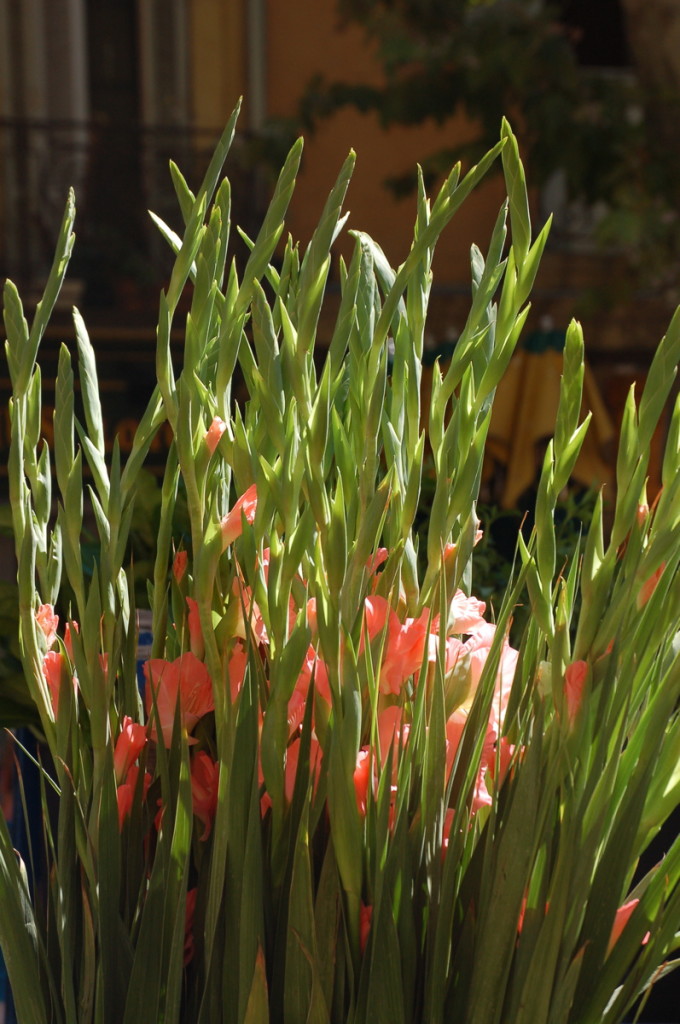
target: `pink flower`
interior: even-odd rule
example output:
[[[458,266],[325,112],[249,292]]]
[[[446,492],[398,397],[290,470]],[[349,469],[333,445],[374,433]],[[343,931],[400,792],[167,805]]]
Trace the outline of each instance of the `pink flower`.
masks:
[[[205,436],[205,443],[211,456],[216,449],[222,436],[226,429],[226,423],[220,417],[216,416],[212,421]]]
[[[289,732],[290,736],[302,722],[309,692],[312,676],[314,676],[315,710],[319,699],[323,700],[327,706],[328,715],[332,702],[330,687],[325,663],[318,657],[313,645],[310,645],[304,662],[288,704],[288,716]]]
[[[200,751],[191,759],[191,784],[193,812],[204,827],[200,840],[205,842],[210,834],[217,807],[218,786],[219,778],[219,765],[205,751]]]
[[[222,547],[223,551],[239,537],[242,533],[244,517],[247,523],[252,524],[255,517],[257,505],[257,494],[256,485],[252,484],[236,502],[228,514],[221,519]]]
[[[588,674],[588,666],[586,661],[579,660],[567,666],[565,670],[564,683],[564,694],[569,724],[572,729],[582,704],[583,694]]]
[[[387,628],[398,629],[400,624],[397,616],[387,600],[378,594],[366,598],[364,610],[365,620],[365,629],[371,641]],[[362,634],[361,649],[363,648],[364,638]]]
[[[446,758],[447,780],[453,768],[455,758],[462,736],[468,715],[468,711],[462,708],[458,708],[452,714],[447,721],[445,726],[446,742]]]
[[[44,657],[42,663],[43,673],[48,686],[55,718],[57,717],[58,713],[60,691],[62,675],[70,676],[70,669],[64,655],[58,651],[49,651]],[[74,691],[76,686],[75,678],[73,679]]]
[[[317,604],[316,598],[309,598],[307,602],[307,622],[312,635],[312,639],[316,640],[318,636]]]
[[[458,544],[450,542],[444,545],[443,554],[443,560],[445,568],[448,572],[453,571],[458,554]],[[481,529],[477,528],[474,539],[473,544],[475,547],[482,538],[483,532]]]
[[[495,757],[495,748],[496,732],[488,725],[479,767],[472,795],[471,812],[476,814],[481,808],[492,805],[492,798],[487,787],[487,775],[490,769],[491,759]],[[445,727],[446,735],[446,771],[448,779],[455,763],[455,759],[463,734],[469,711],[459,707],[448,719]]]
[[[639,591],[636,603],[639,610],[648,602],[655,590],[659,580],[665,568],[666,563],[662,562],[655,572],[644,582]]]
[[[429,610],[425,608],[417,619],[409,618],[399,626],[398,631],[388,633],[387,644],[380,675],[380,691],[385,694],[390,693],[398,695],[403,685],[411,676],[420,672],[425,656],[428,633]]]
[[[233,627],[233,635],[245,640],[249,626],[258,645],[268,643],[267,630],[258,605],[253,599],[251,590],[242,580],[240,576],[235,576],[232,585],[232,593],[236,598],[235,607],[236,620]]]
[[[371,595],[365,599],[365,625],[370,641],[386,630],[384,643],[379,685],[381,693],[398,695],[404,683],[415,673],[419,672],[425,656],[428,633],[429,609],[424,609],[418,619],[407,618],[403,625],[387,600],[380,595]]]
[[[228,663],[228,671],[230,687],[230,693],[232,704],[236,701],[243,684],[248,658],[246,650],[241,642],[237,640]]]
[[[67,622],[65,626],[64,635],[64,646],[71,662],[73,663],[74,659],[73,648],[73,643],[71,633],[71,629],[75,634],[79,633],[79,627],[78,623],[74,621],[75,622]]]
[[[641,528],[644,526],[649,516],[649,504],[646,502],[638,504],[636,514],[637,525]]]
[[[388,550],[383,547],[379,547],[374,554],[370,556],[367,562],[367,569],[370,575],[375,574],[378,568],[388,560]]]
[[[370,933],[373,909],[372,905],[365,905],[362,900],[360,907],[359,931],[360,945],[360,949],[362,954],[364,953]]]
[[[190,649],[195,656],[200,659],[204,658],[205,648],[200,621],[198,605],[195,599],[187,596],[186,601],[188,609],[187,622],[189,631]]]
[[[288,746],[285,752],[284,775],[284,795],[288,804],[292,803],[298,769],[301,741],[300,737],[296,737]],[[310,775],[313,785],[313,791],[315,795],[322,761],[322,751],[317,739],[312,735],[310,739],[309,757],[310,761]],[[272,799],[266,788],[262,794],[260,804],[262,818],[272,806]],[[264,776],[260,759],[258,770],[260,786],[264,784]]]
[[[176,553],[173,562],[173,575],[178,585],[179,585],[186,571],[188,562],[188,554],[186,550],[181,550]]]
[[[498,778],[496,778],[496,743],[488,764],[490,777],[494,780],[497,789],[501,787],[506,777],[515,753],[515,745],[510,743],[506,737],[502,737],[497,745],[499,746],[498,761]]]
[[[446,663],[445,667],[447,692],[451,695],[456,707],[470,709],[494,639],[496,626],[485,623],[463,643],[452,637],[448,638],[446,644]],[[518,652],[505,639],[501,651],[500,661],[495,682],[495,694],[491,710],[491,719],[499,731],[510,693],[518,656]],[[437,645],[432,643],[431,637],[430,661],[436,656]]]
[[[464,651],[470,655],[470,669],[471,695],[475,694],[482,675],[495,635],[495,625],[485,623],[482,627],[473,634],[464,645]]]
[[[59,622],[59,618],[54,612],[52,604],[41,604],[35,614],[36,624],[42,632],[46,641],[46,645],[48,650],[52,647],[57,637],[57,630]]]
[[[393,770],[395,778],[398,765],[398,749],[400,745],[406,745],[411,727],[407,724],[402,724],[402,708],[396,705],[392,705],[379,711],[377,717],[377,724],[380,749],[380,762],[383,767],[391,748],[394,747],[393,760]]]
[[[609,954],[622,933],[628,921],[639,902],[639,899],[635,898],[620,906],[617,910],[611,932],[607,949],[607,956]],[[641,944],[646,944],[650,936],[648,931],[643,938]]]
[[[371,759],[369,749],[365,747],[358,751],[356,761],[356,765],[353,776],[357,806],[360,816],[365,817],[367,808],[367,804],[369,783],[369,771]]]
[[[130,767],[137,759],[144,748],[147,738],[147,731],[144,725],[133,722],[130,716],[125,716],[121,731],[116,741],[114,752],[114,770],[117,783],[120,784],[127,774]]]
[[[129,768],[124,782],[118,785],[117,790],[118,815],[119,823],[119,830],[122,831],[124,823],[131,811],[140,770],[139,766],[132,764]],[[150,774],[145,770],[142,783],[142,800],[145,800],[152,780]]]
[[[286,748],[284,776],[284,791],[287,802],[291,803],[293,798],[298,767],[301,741],[298,737]],[[321,767],[322,751],[317,739],[312,735],[310,739],[309,757],[310,761],[310,774],[313,784],[313,792],[315,793]]]
[[[133,786],[126,782],[118,786],[117,791],[117,800],[119,831],[122,832],[124,823],[131,811],[133,799],[134,790]]]
[[[483,617],[486,607],[485,603],[474,597],[465,595],[463,591],[457,590],[452,601],[450,610],[448,631],[455,634],[476,632],[487,625]]]
[[[475,814],[484,807],[491,806],[493,801],[486,784],[487,765],[481,762],[472,796],[471,813]]]
[[[167,748],[171,745],[176,706],[179,701],[181,725],[190,733],[200,718],[214,710],[214,704],[211,680],[205,665],[192,652],[187,652],[172,662],[161,659],[151,659],[144,664],[144,671],[147,684],[145,695],[146,710],[152,722],[151,738],[157,739],[155,717],[152,712],[154,695],[164,743]]]

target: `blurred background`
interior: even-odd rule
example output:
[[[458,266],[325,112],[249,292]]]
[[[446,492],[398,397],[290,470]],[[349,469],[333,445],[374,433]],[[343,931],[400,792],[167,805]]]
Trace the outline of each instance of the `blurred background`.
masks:
[[[629,385],[644,379],[653,351],[680,296],[680,3],[674,0],[251,0],[0,0],[0,278],[13,278],[30,313],[46,279],[68,188],[74,186],[78,210],[76,247],[61,304],[47,333],[41,358],[46,396],[42,428],[49,443],[52,427],[50,400],[59,343],[72,340],[70,308],[75,302],[85,316],[97,355],[109,442],[118,433],[124,455],[153,385],[157,299],[172,262],[147,210],[181,229],[167,163],[173,158],[194,190],[239,95],[245,98],[238,134],[226,168],[232,182],[233,218],[250,236],[257,231],[285,153],[297,134],[305,134],[305,156],[287,223],[293,237],[307,244],[343,159],[352,147],[359,157],[347,202],[350,228],[364,229],[378,241],[394,266],[407,256],[415,215],[415,164],[419,162],[432,192],[457,158],[468,166],[498,139],[501,117],[507,114],[520,141],[537,229],[552,212],[555,221],[534,292],[532,315],[503,392],[499,391],[484,486],[489,509],[475,571],[489,601],[504,582],[523,508],[531,508],[531,492],[555,408],[564,332],[572,315],[584,323],[587,361],[586,398],[595,420],[576,490],[565,498],[563,550],[572,551],[588,512],[588,487],[612,483],[614,437]],[[426,340],[426,363],[449,356],[469,309],[471,243],[485,251],[504,191],[501,175],[492,176],[466,203],[438,244]],[[16,644],[16,598],[8,538],[0,554],[0,669],[6,725],[26,714]],[[151,478],[147,494],[140,494],[135,557],[142,584],[146,558],[153,549],[158,486]],[[4,366],[0,378],[0,498],[6,500],[9,380]],[[318,345],[329,337],[339,284],[332,278]],[[658,486],[663,423],[654,441],[649,498]],[[167,440],[161,433],[150,456],[163,466]],[[6,509],[0,507],[0,532],[8,533]],[[663,1009],[644,1019],[671,1020]],[[428,496],[425,486],[421,519],[427,520]],[[352,241],[345,236],[336,247],[346,253]],[[504,522],[510,547],[503,553]]]
[[[537,230],[551,213],[554,219],[522,348],[530,372],[518,362],[499,396],[491,437],[495,464],[484,479],[487,499],[514,508],[534,479],[554,411],[565,328],[573,315],[584,324],[588,365],[587,394],[595,419],[581,485],[611,485],[615,430],[631,381],[643,381],[652,352],[679,298],[680,178],[680,4],[673,0],[263,0],[0,0],[0,277],[12,277],[29,307],[41,295],[69,185],[76,189],[76,247],[59,311],[49,330],[43,357],[47,388],[59,341],[71,338],[70,308],[75,302],[85,315],[98,355],[109,438],[118,433],[124,454],[152,385],[158,293],[172,265],[167,247],[147,213],[150,208],[178,231],[181,227],[167,163],[173,158],[196,189],[216,140],[241,94],[245,99],[237,139],[228,160],[234,220],[251,236],[257,231],[284,155],[298,133],[306,137],[302,169],[287,221],[292,236],[306,245],[347,150],[356,149],[359,161],[348,196],[349,227],[365,230],[378,241],[395,267],[407,256],[415,213],[415,165],[419,161],[431,192],[458,158],[467,167],[497,140],[502,116],[508,115],[521,142]],[[469,309],[471,242],[485,250],[504,192],[497,172],[467,201],[438,244],[426,340],[426,361],[449,356]],[[10,432],[5,402],[0,408],[0,495]],[[330,334],[338,285],[331,279],[319,346]],[[650,491],[657,487],[663,428],[655,439]],[[51,412],[45,408],[44,436],[51,437]],[[162,463],[166,444],[161,435],[154,455]],[[336,246],[347,254],[352,241],[345,233]],[[233,231],[236,260],[246,249]]]
[[[508,115],[521,141],[537,226],[552,212],[555,221],[535,292],[529,347],[558,350],[571,315],[584,321],[588,357],[601,398],[616,422],[631,379],[641,377],[680,292],[677,271],[680,242],[677,116],[680,96],[680,5],[671,0],[404,0],[249,0],[0,0],[0,277],[12,277],[28,305],[39,297],[49,266],[67,189],[75,187],[78,208],[76,249],[63,297],[64,318],[50,329],[52,338],[68,337],[68,309],[75,302],[84,314],[95,342],[117,429],[124,444],[151,383],[157,295],[171,264],[166,247],[146,212],[151,209],[179,229],[167,163],[172,157],[195,188],[217,137],[240,95],[245,97],[239,135],[227,166],[233,184],[234,218],[250,235],[257,230],[284,153],[300,131],[306,136],[304,163],[289,217],[289,231],[305,245],[345,154],[353,146],[359,159],[348,199],[350,225],[373,234],[396,266],[407,254],[414,216],[415,163],[420,162],[432,190],[457,158],[468,165],[498,138],[501,115]],[[469,299],[469,248],[472,241],[485,248],[504,192],[499,174],[469,199],[438,245],[427,342],[431,357],[447,355],[464,323]],[[0,451],[7,451],[8,426],[5,412],[0,417]],[[611,430],[603,418],[600,454],[606,459]]]

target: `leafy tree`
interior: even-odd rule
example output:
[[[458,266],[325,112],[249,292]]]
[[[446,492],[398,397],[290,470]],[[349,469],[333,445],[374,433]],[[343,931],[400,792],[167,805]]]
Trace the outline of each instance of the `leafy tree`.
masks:
[[[588,3],[570,0],[336,0],[341,22],[361,23],[385,73],[382,85],[314,79],[301,102],[301,115],[307,129],[345,105],[376,114],[383,126],[419,124],[431,119],[442,126],[463,110],[478,130],[472,140],[420,156],[426,176],[436,177],[456,159],[475,159],[490,147],[503,114],[509,114],[521,137],[531,183],[541,187],[558,174],[567,199],[590,209],[598,239],[623,251],[643,283],[668,292],[675,283],[668,270],[669,259],[680,251],[680,189],[676,157],[680,156],[676,115],[680,106],[680,57],[672,42],[680,32],[680,10],[673,0],[599,0],[595,6],[603,31],[594,41],[615,48],[614,63],[627,63],[625,25],[630,31],[633,64],[624,70],[583,65],[592,58],[592,39],[585,39],[577,24]],[[400,177],[387,182],[399,194],[411,189],[415,179]],[[666,49],[653,46],[663,35],[669,37]],[[613,58],[596,54],[601,64]]]

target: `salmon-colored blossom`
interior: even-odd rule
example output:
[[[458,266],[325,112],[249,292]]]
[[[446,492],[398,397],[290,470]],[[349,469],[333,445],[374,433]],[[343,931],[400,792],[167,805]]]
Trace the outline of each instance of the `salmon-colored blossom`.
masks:
[[[425,608],[418,618],[407,618],[392,635],[388,634],[388,644],[384,656],[380,674],[380,689],[382,693],[399,694],[403,685],[411,676],[419,674],[425,656],[428,633],[429,610]]]
[[[458,553],[458,544],[450,542],[444,545],[443,554],[443,560],[445,568],[450,571],[454,568]],[[473,546],[476,546],[482,538],[483,534],[483,530],[477,527],[473,541]]]
[[[288,804],[292,803],[297,775],[301,745],[301,739],[298,735],[286,748],[284,766],[284,795]],[[313,785],[313,793],[315,794],[321,767],[322,757],[322,750],[316,738],[313,734],[310,738],[309,760],[310,774]],[[260,801],[261,816],[264,817],[273,804],[269,793],[265,788]],[[264,784],[264,775],[260,758],[258,769],[258,775],[260,786]]]
[[[488,724],[478,772],[472,796],[471,810],[474,814],[483,807],[491,805],[492,799],[487,786],[487,776],[492,779],[491,766],[495,759],[496,730]],[[445,727],[446,741],[446,769],[448,778],[454,766],[456,754],[460,745],[468,715],[468,709],[458,708],[448,719]]]
[[[459,589],[455,594],[451,603],[449,613],[448,632],[456,634],[464,633],[469,634],[477,631],[488,625],[483,617],[486,607],[485,603],[472,596],[468,596]]]
[[[494,640],[496,627],[486,622],[463,643],[454,637],[446,639],[445,683],[447,694],[453,701],[453,707],[462,707],[469,710],[471,706]],[[491,709],[491,721],[499,731],[509,698],[519,652],[511,647],[505,637],[503,643],[494,687],[495,694]],[[433,645],[431,637],[430,661],[435,659],[438,643]]]
[[[295,730],[302,723],[312,677],[314,678],[315,703],[318,699],[324,700],[330,712],[332,700],[326,665],[318,656],[314,646],[310,645],[288,705],[288,715],[289,733],[291,737]]]
[[[179,701],[181,725],[190,733],[200,718],[214,710],[214,704],[211,680],[205,665],[190,650],[171,662],[161,659],[151,659],[144,664],[144,672],[147,684],[145,692],[146,709],[152,723],[151,736],[156,739],[156,719],[153,713],[154,696],[164,744],[168,748],[171,744],[176,705]]]
[[[365,817],[367,808],[367,804],[369,783],[369,773],[371,761],[371,756],[368,748],[364,747],[358,751],[356,759],[356,764],[353,776],[357,806],[360,816]]]
[[[79,633],[79,626],[77,622],[74,621],[66,623],[64,633],[64,646],[70,660],[73,664],[74,657],[73,648],[72,629],[74,633]]]
[[[612,948],[620,937],[632,914],[639,903],[639,898],[634,898],[627,902],[617,909],[610,936],[607,949],[607,956],[611,952]],[[646,944],[651,934],[647,932],[641,942],[642,945]]]
[[[219,764],[212,759],[205,751],[199,751],[191,760],[191,785],[193,813],[203,825],[203,834],[198,838],[202,841],[206,841],[210,834],[217,807],[217,803],[219,776]]]
[[[316,598],[309,598],[307,602],[307,621],[313,640],[316,640],[318,636],[317,603]]]
[[[446,746],[446,761],[447,779],[450,774],[454,764],[455,758],[462,736],[465,725],[467,721],[468,711],[462,708],[457,708],[448,719],[445,726]]]
[[[403,709],[395,704],[379,710],[377,717],[378,738],[380,747],[380,762],[383,767],[391,748],[395,748],[393,755],[393,771],[395,780],[398,766],[397,749],[401,746],[405,746],[411,729],[408,723],[402,723]]]
[[[638,503],[636,514],[636,519],[637,525],[641,528],[644,526],[649,516],[649,506],[646,501],[643,503]]]
[[[124,823],[131,811],[134,791],[133,787],[126,782],[117,787],[117,801],[119,829],[122,833]]]
[[[223,551],[237,539],[242,534],[243,526],[243,519],[251,525],[254,521],[257,505],[257,494],[256,485],[252,484],[236,502],[230,511],[221,519],[222,545]]]
[[[495,787],[498,788],[503,784],[515,754],[516,746],[510,743],[506,737],[502,737],[494,746],[493,755],[490,759],[489,764],[489,775],[494,781]],[[498,776],[496,779],[496,770],[498,767]],[[498,754],[495,752],[498,748]]]
[[[376,573],[378,568],[386,562],[388,557],[388,550],[383,547],[379,547],[374,554],[370,556],[367,562],[367,570],[371,575]]]
[[[70,675],[70,669],[64,655],[58,651],[48,651],[43,658],[42,666],[45,679],[49,689],[53,711],[56,719],[58,714],[61,682],[63,674]],[[75,691],[75,678],[73,681]]]
[[[360,907],[359,929],[360,947],[362,955],[365,950],[370,932],[371,926],[373,909],[372,905],[365,905],[362,900]]]
[[[564,677],[564,695],[569,725],[573,728],[582,704],[584,690],[588,674],[588,663],[582,659],[572,663],[566,667]]]
[[[122,727],[114,748],[114,770],[117,783],[120,784],[127,775],[129,768],[137,759],[144,748],[147,738],[147,730],[145,726],[134,722],[130,716],[124,716]]]
[[[53,606],[48,603],[40,605],[35,615],[36,623],[45,638],[46,646],[48,650],[52,647],[57,638],[57,632],[59,621],[59,617],[55,614]]]
[[[241,689],[244,681],[248,658],[246,650],[240,640],[236,642],[228,663],[228,671],[230,687],[230,693],[232,704],[236,700]]]
[[[212,421],[205,436],[205,442],[211,456],[216,449],[222,436],[226,429],[226,424],[219,416],[215,416]]]
[[[488,767],[487,763],[481,762],[477,776],[473,792],[471,807],[471,813],[476,813],[484,807],[492,806],[492,798],[488,790],[486,782]]]
[[[251,589],[242,580],[239,575],[233,579],[232,592],[236,599],[232,604],[235,615],[233,627],[233,635],[245,640],[249,626],[257,645],[268,643],[268,636],[265,624],[258,605],[253,599]]]
[[[641,587],[636,600],[637,609],[640,610],[648,602],[655,590],[667,563],[662,562],[655,572],[645,581]]]
[[[139,776],[140,769],[138,765],[132,764],[129,768],[124,782],[118,785],[117,790],[117,795],[119,828],[122,832],[123,825],[131,811],[135,792]],[[145,800],[152,780],[150,774],[145,771],[142,782],[142,800]]]
[[[197,601],[187,595],[186,602],[188,608],[187,621],[189,632],[190,650],[198,659],[203,659],[205,651],[204,641],[200,621],[199,609]]]
[[[186,550],[180,550],[176,552],[173,562],[173,574],[176,582],[179,585],[186,572],[188,563],[188,554]]]
[[[379,686],[381,693],[399,695],[404,684],[411,676],[420,671],[427,647],[429,611],[426,607],[417,619],[409,618],[402,624],[387,600],[379,595],[371,595],[365,599],[365,627],[370,641],[385,631],[385,637],[379,679]]]
[[[284,776],[284,791],[286,799],[289,804],[292,802],[297,774],[301,744],[301,739],[297,738],[286,748]],[[315,793],[321,767],[322,751],[317,739],[313,734],[310,738],[309,760],[310,774],[313,784],[313,792]]]

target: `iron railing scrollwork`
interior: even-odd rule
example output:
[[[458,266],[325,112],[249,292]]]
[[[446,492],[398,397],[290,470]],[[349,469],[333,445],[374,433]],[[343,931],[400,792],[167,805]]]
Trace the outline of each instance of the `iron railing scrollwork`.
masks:
[[[196,129],[98,121],[69,121],[8,118],[0,120],[0,277],[11,277],[23,290],[39,289],[50,267],[55,240],[69,186],[76,190],[78,239],[71,274],[82,279],[93,303],[107,304],[107,291],[117,279],[135,279],[142,285],[162,279],[171,263],[166,246],[146,212],[150,209],[179,231],[178,207],[168,168],[169,159],[176,161],[191,187],[196,188],[208,163],[218,133]],[[255,150],[254,139],[237,137],[225,167],[232,183],[232,218],[250,234],[261,221],[269,190],[269,174]]]

